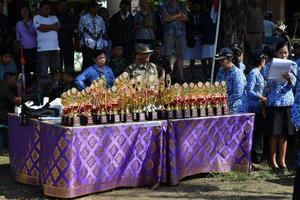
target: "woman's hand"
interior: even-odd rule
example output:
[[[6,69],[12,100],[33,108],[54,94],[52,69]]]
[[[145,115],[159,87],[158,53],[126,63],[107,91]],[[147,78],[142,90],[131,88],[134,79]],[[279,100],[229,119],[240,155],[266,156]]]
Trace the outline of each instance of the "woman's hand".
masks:
[[[287,72],[286,72],[282,75],[285,80],[287,80],[288,84],[291,85],[292,83],[290,74]]]
[[[263,96],[261,96],[260,95],[259,100],[261,103],[265,103],[267,100],[267,98]]]

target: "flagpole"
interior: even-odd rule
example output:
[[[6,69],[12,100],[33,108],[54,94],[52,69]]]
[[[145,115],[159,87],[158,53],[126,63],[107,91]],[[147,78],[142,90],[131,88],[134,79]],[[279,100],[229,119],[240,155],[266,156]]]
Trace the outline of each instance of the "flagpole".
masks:
[[[213,53],[214,57],[216,55],[218,40],[219,32],[220,24],[221,8],[222,4],[222,0],[219,0],[218,11],[217,25],[216,30],[215,38],[214,49],[214,55]],[[213,57],[212,63],[211,78],[211,83],[213,83],[214,74],[215,66],[215,60]]]

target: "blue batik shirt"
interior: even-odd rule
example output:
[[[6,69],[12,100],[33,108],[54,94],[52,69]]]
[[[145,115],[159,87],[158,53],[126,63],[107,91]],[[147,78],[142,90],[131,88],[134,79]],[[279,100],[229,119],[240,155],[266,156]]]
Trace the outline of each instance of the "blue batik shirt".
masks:
[[[92,81],[96,80],[102,77],[103,75],[106,79],[108,88],[109,87],[112,87],[114,83],[114,79],[115,79],[113,72],[111,68],[107,66],[104,66],[104,68],[99,68],[96,64],[92,66],[91,66],[85,70],[75,79],[75,83],[78,88],[78,89],[83,90],[86,86],[86,82],[90,83],[88,84],[92,83]]]
[[[241,62],[242,63],[239,63],[238,67],[244,74],[245,68],[246,70],[246,65],[245,64]]]
[[[296,83],[297,75],[298,68],[296,63],[292,62],[292,64],[290,70],[291,81],[291,85],[290,85],[286,82],[275,80],[266,80],[266,82],[264,92],[267,98],[266,106],[274,106],[278,107],[291,106],[294,104],[294,100],[293,87],[294,89]],[[263,75],[265,79],[267,78],[267,75],[270,67],[270,63],[268,64],[267,64],[262,72]]]
[[[108,42],[104,39],[106,34],[106,27],[105,23],[101,17],[97,15],[94,17],[89,13],[87,13],[87,14],[81,17],[79,23],[79,32],[81,36],[81,45],[84,45],[92,49],[96,48],[97,49],[102,49],[108,46]]]
[[[300,74],[298,74],[298,77],[296,89],[295,99],[292,109],[292,120],[294,124],[297,129],[300,129]],[[300,150],[298,153],[298,162],[297,164],[299,168],[300,166]]]
[[[165,22],[164,32],[168,36],[179,37],[185,37],[186,33],[186,31],[185,22],[174,20],[175,21]],[[185,16],[187,16],[187,12],[185,8],[178,3],[175,7],[172,6],[170,2],[165,2],[163,5],[162,10],[163,16],[170,15],[172,16],[177,14],[181,12],[183,12]]]
[[[246,86],[248,110],[249,112],[260,113],[260,108],[259,97],[262,96],[263,96],[263,92],[265,84],[265,81],[263,76],[258,68],[255,68],[251,70],[247,77],[247,86]]]
[[[228,103],[230,111],[239,112],[246,112],[247,108],[247,103],[245,87],[246,87],[246,78],[242,71],[235,66],[234,66],[229,70],[224,70],[224,68],[220,69],[217,75],[217,81],[222,82],[220,81],[225,81],[227,85],[227,89]]]

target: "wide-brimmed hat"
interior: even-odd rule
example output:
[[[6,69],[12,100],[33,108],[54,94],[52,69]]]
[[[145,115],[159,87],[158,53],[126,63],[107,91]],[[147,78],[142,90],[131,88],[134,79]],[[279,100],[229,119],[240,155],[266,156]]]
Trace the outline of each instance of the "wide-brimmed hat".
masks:
[[[222,48],[219,52],[215,57],[215,60],[219,60],[224,59],[228,57],[233,57],[233,51],[231,49],[227,48]]]
[[[136,52],[139,53],[145,54],[149,54],[153,52],[153,50],[149,49],[149,47],[144,45],[143,46],[139,46],[136,48]]]
[[[235,55],[237,55],[235,54],[241,55],[243,52],[242,48],[237,45],[238,44],[233,44],[230,48],[233,52]]]

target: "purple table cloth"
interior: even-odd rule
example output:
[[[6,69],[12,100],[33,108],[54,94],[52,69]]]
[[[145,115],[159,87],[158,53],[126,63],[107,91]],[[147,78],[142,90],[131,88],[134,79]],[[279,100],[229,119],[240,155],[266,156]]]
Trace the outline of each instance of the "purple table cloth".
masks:
[[[163,177],[165,177],[163,151],[164,133],[166,129],[167,125],[166,121],[150,122],[89,127],[73,128],[68,128],[46,123],[41,123],[41,166],[40,170],[42,187],[45,195],[68,198],[74,197],[125,186],[127,187],[146,186],[154,187],[163,181]]]
[[[13,177],[16,181],[24,184],[33,185],[39,185],[40,173],[39,175],[40,152],[40,124],[38,120],[28,119],[28,125],[22,127],[19,123],[20,119],[17,115],[9,114],[8,125],[9,147],[10,167],[11,173]]]
[[[250,155],[252,143],[252,132],[254,120],[254,114],[242,114],[238,115],[223,116],[139,123],[106,125],[74,128],[62,127],[51,123],[29,120],[27,127],[19,126],[19,118],[15,115],[9,115],[9,146],[11,165],[11,171],[14,179],[21,183],[33,185],[42,185],[44,194],[51,196],[69,198],[107,190],[119,187],[127,187],[144,186],[157,187],[161,181],[173,185],[178,183],[183,177],[205,172],[220,172],[238,170],[246,172],[250,170],[251,162]]]
[[[166,136],[167,160],[167,167],[168,183],[172,185],[178,184],[181,179],[188,176],[200,173],[215,172],[223,172],[237,170],[244,172],[249,172],[251,165],[251,159],[250,155],[252,143],[252,136],[254,120],[254,114],[242,114],[238,115],[219,116],[191,119],[169,120],[169,129]]]

